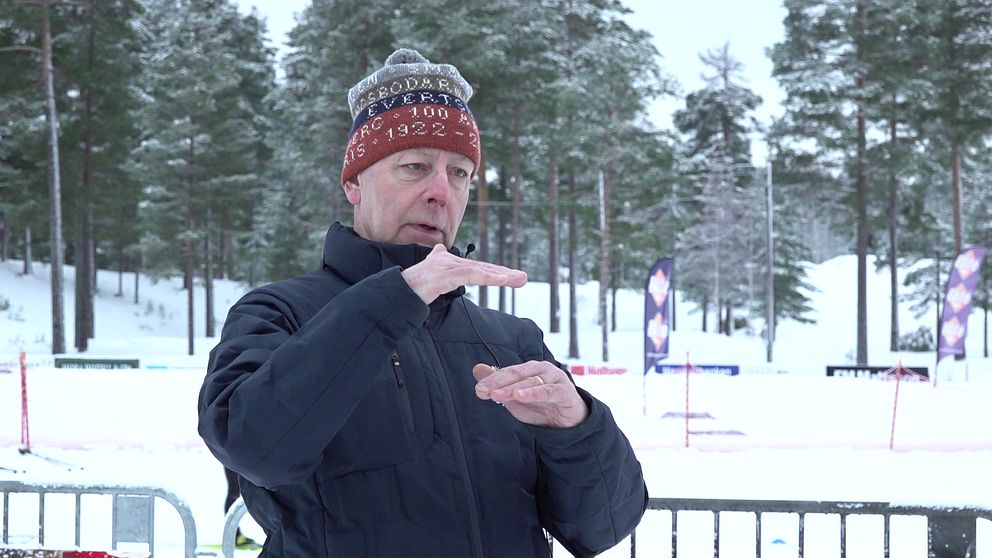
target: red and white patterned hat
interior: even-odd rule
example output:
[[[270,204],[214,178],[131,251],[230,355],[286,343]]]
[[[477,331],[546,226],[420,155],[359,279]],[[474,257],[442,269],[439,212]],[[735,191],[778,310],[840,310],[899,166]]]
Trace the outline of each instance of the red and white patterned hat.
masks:
[[[467,103],[474,91],[454,66],[446,64],[432,64],[416,50],[399,49],[388,57],[383,68],[366,77],[348,91],[348,100],[354,122],[349,133],[341,179],[343,183],[355,178],[359,173],[384,157],[402,150],[421,147],[437,148],[464,155],[473,161],[477,173],[481,158],[479,130]]]

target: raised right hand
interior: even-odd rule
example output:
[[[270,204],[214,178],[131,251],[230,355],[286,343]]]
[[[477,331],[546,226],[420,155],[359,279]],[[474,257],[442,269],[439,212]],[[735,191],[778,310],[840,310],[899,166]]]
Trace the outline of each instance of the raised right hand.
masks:
[[[527,276],[525,272],[485,262],[459,257],[449,253],[443,244],[437,244],[423,261],[402,271],[402,275],[412,289],[426,304],[430,304],[442,294],[465,285],[521,287],[527,283]]]

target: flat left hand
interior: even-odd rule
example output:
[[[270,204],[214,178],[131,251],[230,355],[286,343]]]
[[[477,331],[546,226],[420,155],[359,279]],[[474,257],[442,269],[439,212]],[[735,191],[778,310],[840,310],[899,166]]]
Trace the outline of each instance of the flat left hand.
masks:
[[[475,388],[476,394],[480,399],[488,399],[501,404],[519,421],[533,425],[561,429],[574,427],[585,420],[589,412],[586,404],[565,372],[546,361],[530,361],[499,369],[480,363],[473,367],[473,375],[478,382]]]

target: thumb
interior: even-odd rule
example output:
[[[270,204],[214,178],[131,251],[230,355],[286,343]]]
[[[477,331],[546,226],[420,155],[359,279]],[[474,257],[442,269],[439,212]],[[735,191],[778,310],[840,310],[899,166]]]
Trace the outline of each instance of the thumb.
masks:
[[[472,370],[472,374],[476,381],[480,381],[492,374],[496,371],[492,366],[482,363],[477,363]]]

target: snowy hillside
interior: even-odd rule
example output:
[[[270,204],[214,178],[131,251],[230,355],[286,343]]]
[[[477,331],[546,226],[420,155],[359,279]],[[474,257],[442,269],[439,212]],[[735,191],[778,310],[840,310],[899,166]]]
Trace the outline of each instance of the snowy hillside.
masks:
[[[693,304],[677,302],[677,330],[672,333],[671,361],[681,362],[688,351],[693,361],[729,360],[752,372],[767,371],[821,375],[824,365],[852,364],[856,341],[856,257],[842,256],[809,268],[814,325],[785,320],[778,328],[772,364],[765,364],[765,348],[759,332],[739,331],[732,338],[701,332],[702,317]],[[195,314],[196,357],[186,358],[186,297],[179,278],[155,282],[140,277],[139,304],[134,304],[134,276],[127,272],[121,284],[122,296],[116,296],[119,284],[117,272],[100,271],[96,304],[96,338],[92,340],[87,356],[154,356],[178,366],[200,366],[215,340],[204,338],[203,290],[197,285]],[[26,351],[33,362],[50,361],[50,292],[47,265],[35,263],[33,275],[21,275],[21,261],[0,262],[0,296],[8,301],[10,309],[0,312],[0,362],[13,360],[20,349]],[[889,328],[888,270],[869,274],[868,289],[869,360],[871,365],[892,366],[902,359],[907,366],[934,366],[934,353],[892,353],[888,350]],[[611,366],[639,367],[642,327],[642,294],[626,289],[618,293],[618,331],[611,334]],[[598,284],[591,282],[578,287],[580,350],[583,361],[599,361],[601,336],[597,322]],[[992,375],[992,368],[983,355],[983,315],[973,311],[969,325],[968,361],[943,361],[940,368],[949,374]],[[535,320],[546,332],[549,323],[548,284],[534,281],[517,292],[517,314]],[[216,331],[220,329],[227,310],[246,290],[242,284],[220,280],[215,282]],[[548,334],[548,345],[562,358],[567,352],[568,288],[561,288],[562,334]],[[900,310],[900,331],[912,331],[921,325],[933,328],[936,319],[932,308],[918,319],[905,303]],[[74,267],[66,266],[66,343],[72,353]],[[497,289],[490,289],[490,306],[497,306]],[[717,319],[711,315],[708,321],[711,331]]]
[[[763,340],[742,330],[729,337],[699,331],[702,320],[691,304],[678,301],[677,330],[671,334],[671,362],[682,363],[687,352],[694,363],[740,365],[740,376],[642,374],[642,294],[625,290],[618,294],[618,331],[610,333],[610,362],[600,361],[600,331],[596,323],[597,285],[581,285],[578,294],[581,357],[572,362],[629,369],[626,375],[576,377],[576,381],[609,404],[643,463],[652,497],[873,500],[923,504],[954,504],[992,507],[992,486],[985,481],[992,459],[992,359],[982,357],[982,315],[973,312],[969,325],[968,360],[941,364],[940,385],[902,383],[898,413],[894,409],[894,382],[849,378],[825,378],[825,365],[850,364],[855,344],[855,257],[846,255],[809,268],[814,324],[783,323],[779,328],[773,364],[766,363]],[[0,312],[0,466],[24,472],[0,472],[0,478],[46,481],[128,483],[166,487],[180,495],[193,509],[202,543],[219,542],[222,529],[223,474],[196,434],[196,396],[213,339],[203,338],[202,292],[197,291],[196,355],[186,356],[185,295],[178,280],[154,282],[141,278],[139,304],[133,302],[133,275],[124,276],[122,297],[117,297],[117,273],[101,271],[96,312],[96,335],[86,356],[139,358],[141,371],[69,370],[51,368],[48,269],[36,263],[34,276],[20,276],[21,262],[0,262],[0,294],[10,307]],[[888,348],[888,274],[869,274],[869,358],[872,365],[891,366],[900,361],[933,369],[934,353],[889,353]],[[80,465],[72,472],[17,454],[20,437],[20,381],[16,363],[18,350],[27,351],[31,440],[37,451]],[[518,313],[546,328],[548,321],[547,285],[534,281],[516,292]],[[217,318],[222,322],[228,307],[244,293],[244,287],[228,281],[217,281]],[[562,315],[563,332],[546,336],[549,347],[561,358],[567,354],[567,315]],[[72,346],[73,269],[67,268],[66,343]],[[900,318],[903,332],[934,323],[933,310],[917,320],[906,308]],[[669,418],[686,410],[688,388],[691,411],[707,418],[691,421]],[[31,536],[32,526],[14,521],[10,532]],[[562,288],[561,308],[568,309],[567,288]],[[695,433],[685,448],[687,426]]]

